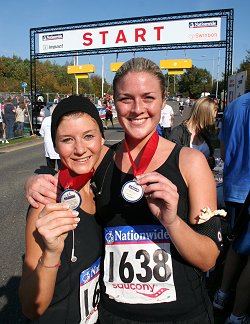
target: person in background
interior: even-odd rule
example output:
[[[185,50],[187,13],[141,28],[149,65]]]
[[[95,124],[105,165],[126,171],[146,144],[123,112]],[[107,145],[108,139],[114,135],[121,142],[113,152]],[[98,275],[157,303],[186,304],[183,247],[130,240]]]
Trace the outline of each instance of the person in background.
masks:
[[[221,157],[224,162],[223,177],[223,193],[230,222],[231,228],[232,230],[237,219],[237,215],[241,209],[250,188],[250,159],[248,158],[250,153],[250,91],[235,100],[227,106],[224,112],[221,125],[220,132],[218,136],[220,141],[221,153]]]
[[[4,141],[7,145],[9,142],[6,138],[6,126],[5,122],[4,107],[4,99],[1,104],[1,108],[2,122],[2,132],[3,130],[2,139],[2,144],[4,144]]]
[[[250,152],[250,91],[235,100],[228,105],[224,112],[219,137],[221,145],[221,156],[224,161],[223,180],[223,193],[231,231],[233,231],[238,218],[250,189],[250,160],[249,156]],[[224,270],[221,288],[215,294],[213,304],[216,309],[223,310],[230,297],[230,291],[232,287],[232,279],[237,275],[242,263],[247,257],[247,262],[238,279],[236,287],[236,292],[234,304],[232,312],[230,316],[226,321],[227,324],[239,323],[244,324],[250,322],[250,318],[247,318],[246,313],[250,298],[250,232],[248,235],[248,245],[249,247],[247,256],[237,252],[237,246],[233,244],[228,253],[226,263]]]
[[[179,110],[181,117],[183,115],[184,107],[184,103],[182,99],[180,99],[178,106],[179,104]]]
[[[52,141],[51,134],[51,124],[52,116],[51,116],[56,106],[57,105],[53,105],[50,109],[50,111],[51,115],[43,119],[39,133],[44,139],[44,146],[46,161],[47,165],[49,169],[49,174],[50,172],[53,176],[55,174],[56,166],[57,163],[57,169],[60,170],[61,168],[61,162],[59,154],[56,152]]]
[[[215,165],[214,153],[214,149],[211,140],[215,135],[214,129],[215,127],[215,119],[217,112],[217,106],[213,99],[206,97],[202,97],[197,100],[192,108],[190,117],[179,125],[172,129],[171,133],[168,139],[178,144],[196,149],[203,153],[205,156],[211,169],[213,169]]]
[[[12,104],[12,99],[10,98],[8,98],[5,103],[4,106],[4,119],[5,123],[6,139],[14,138],[14,130],[16,107]]]
[[[15,121],[16,125],[16,136],[19,136],[17,137],[23,136],[24,117],[25,115],[25,104],[20,102],[16,109],[16,117]]]
[[[63,165],[63,169],[59,171],[58,179],[62,193],[60,198],[50,199],[46,205],[39,204],[38,209],[29,208],[26,227],[26,250],[19,292],[22,308],[25,315],[38,324],[61,324],[96,323],[98,315],[97,308],[99,297],[99,286],[98,281],[100,270],[100,258],[102,250],[102,239],[101,230],[97,222],[95,214],[95,198],[90,183],[94,168],[100,157],[104,142],[103,126],[96,108],[87,98],[76,96],[71,96],[60,101],[52,114],[51,135],[53,143],[61,158]]]
[[[159,136],[156,130],[165,101],[165,77],[157,64],[146,58],[133,58],[122,65],[113,79],[114,99],[119,121],[125,132],[125,138],[109,150],[96,170],[93,179],[97,188],[96,202],[98,218],[104,229],[105,249],[101,280],[101,294],[99,312],[99,322],[104,324],[165,323],[213,323],[212,306],[206,291],[203,272],[213,267],[222,247],[220,221],[217,217],[205,217],[204,222],[200,223],[205,208],[209,208],[213,215],[217,215],[216,206],[216,189],[214,179],[203,154],[195,150],[178,145]],[[48,195],[54,192],[52,180],[44,176],[35,179],[32,185],[30,181],[25,194],[32,203],[44,194]]]
[[[160,123],[162,129],[163,135],[164,138],[168,139],[169,135],[170,135],[172,126],[173,126],[174,120],[174,113],[172,107],[166,103],[163,108],[161,112],[161,116]]]
[[[108,127],[108,120],[110,120],[113,128],[114,128],[113,119],[113,117],[112,106],[111,106],[109,101],[107,101],[105,106],[106,110],[105,123],[106,127],[105,125],[106,130]]]
[[[2,104],[0,101],[0,136],[2,145],[4,143],[4,139],[3,134],[4,136],[3,124],[2,109]]]

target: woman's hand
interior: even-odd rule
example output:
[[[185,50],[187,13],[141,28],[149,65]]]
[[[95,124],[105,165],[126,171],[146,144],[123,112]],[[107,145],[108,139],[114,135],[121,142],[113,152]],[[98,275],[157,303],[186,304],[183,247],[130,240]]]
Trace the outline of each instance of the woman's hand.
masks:
[[[51,201],[50,199],[56,201],[58,189],[57,187],[58,183],[58,179],[51,175],[47,174],[43,174],[39,175],[31,176],[26,180],[25,187],[25,194],[28,201],[31,205],[32,207],[36,208],[40,207],[38,203],[41,203],[45,205]]]
[[[178,218],[177,213],[177,209],[179,197],[176,186],[172,182],[162,175],[156,172],[152,172],[136,176],[137,183],[142,186],[144,190],[144,194],[147,200],[149,208],[153,214],[162,224],[165,227],[172,225]]]
[[[61,253],[64,247],[64,241],[68,234],[68,232],[75,229],[80,219],[77,217],[79,213],[70,209],[67,204],[61,203],[48,203],[43,209],[40,213],[36,222],[36,227],[43,240],[45,247],[46,252],[53,253]]]

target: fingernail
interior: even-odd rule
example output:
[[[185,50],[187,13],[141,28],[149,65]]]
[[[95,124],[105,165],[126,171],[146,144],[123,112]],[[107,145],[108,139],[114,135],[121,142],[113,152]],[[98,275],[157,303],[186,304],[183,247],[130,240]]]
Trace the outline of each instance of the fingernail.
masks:
[[[73,210],[72,213],[74,216],[78,216],[79,214],[79,212],[75,210]]]
[[[76,220],[74,221],[78,223],[80,220],[79,216],[78,218],[77,216],[74,220]]]

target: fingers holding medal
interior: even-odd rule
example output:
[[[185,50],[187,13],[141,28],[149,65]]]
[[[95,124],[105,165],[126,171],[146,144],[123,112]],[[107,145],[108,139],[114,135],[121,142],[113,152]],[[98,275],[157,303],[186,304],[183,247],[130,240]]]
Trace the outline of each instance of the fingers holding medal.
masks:
[[[168,179],[162,175],[156,172],[150,172],[152,173],[147,173],[136,176],[136,181],[138,185],[142,186],[144,192],[144,196],[147,198],[148,204],[153,214],[158,218],[163,217],[168,219],[168,221],[172,221],[176,217],[179,195],[177,191],[177,187]]]
[[[36,227],[39,233],[43,238],[47,249],[52,251],[59,250],[63,248],[64,242],[68,232],[76,228],[78,223],[80,220],[78,216],[79,212],[74,210],[70,209],[68,204],[64,203],[51,203],[46,205],[41,212],[36,222]]]

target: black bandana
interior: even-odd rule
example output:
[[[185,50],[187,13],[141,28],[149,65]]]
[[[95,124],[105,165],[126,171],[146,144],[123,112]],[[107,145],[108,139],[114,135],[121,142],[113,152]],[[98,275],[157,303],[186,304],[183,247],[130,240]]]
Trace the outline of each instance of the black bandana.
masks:
[[[91,116],[91,117],[95,119],[99,127],[103,138],[104,138],[104,134],[103,125],[96,107],[88,98],[80,96],[74,95],[73,95],[60,101],[57,105],[52,114],[51,129],[51,135],[54,146],[55,146],[55,136],[57,127],[61,118],[67,113],[77,111],[84,112]]]

